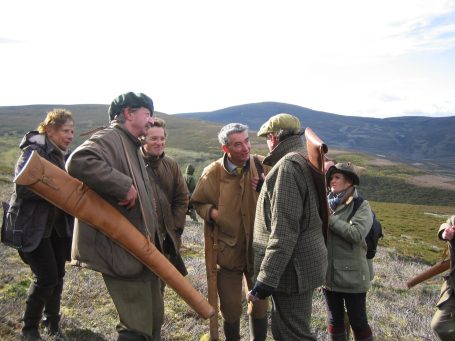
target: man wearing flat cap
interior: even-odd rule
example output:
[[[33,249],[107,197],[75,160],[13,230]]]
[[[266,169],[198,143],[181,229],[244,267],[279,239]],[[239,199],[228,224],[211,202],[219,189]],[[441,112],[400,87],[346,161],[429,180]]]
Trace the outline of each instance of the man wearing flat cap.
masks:
[[[153,123],[153,102],[146,94],[129,92],[119,96],[113,100],[108,110],[110,126],[98,131],[74,151],[67,163],[67,167],[69,174],[82,181],[119,211],[124,216],[144,235],[154,241],[156,231],[157,219],[152,200],[152,189],[140,150],[141,144],[139,138],[145,135],[149,124]],[[138,260],[99,231],[77,218],[75,225],[72,249],[72,264],[100,272],[118,313],[120,321],[117,326],[118,340],[160,340],[160,331],[163,321],[164,307],[160,289],[160,279]]]
[[[299,118],[288,114],[278,114],[270,118],[259,130],[258,136],[266,137],[269,153],[264,160],[264,165],[273,166],[263,184],[258,200],[253,239],[255,284],[249,295],[249,299],[254,301],[272,297],[271,327],[274,340],[317,340],[311,331],[310,324],[313,290],[323,284],[327,265],[327,252],[322,231],[322,222],[318,212],[319,200],[311,172],[301,153],[306,153]]]

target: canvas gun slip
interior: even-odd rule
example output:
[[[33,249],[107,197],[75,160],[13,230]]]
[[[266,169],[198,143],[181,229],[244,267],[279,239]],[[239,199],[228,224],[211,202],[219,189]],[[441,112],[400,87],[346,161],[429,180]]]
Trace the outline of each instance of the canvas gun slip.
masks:
[[[214,308],[205,300],[204,296],[195,289],[154,245],[122,215],[118,211],[95,192],[78,180],[40,156],[34,151],[20,173],[15,177],[14,182],[21,185],[25,185],[32,191],[69,214],[74,216],[90,225],[107,236],[135,257],[156,274],[184,299],[186,303],[202,317],[206,319],[215,314]]]
[[[407,288],[409,289],[420,283],[425,281],[431,278],[444,272],[450,268],[450,259],[446,259],[437,263],[428,269],[422,272],[413,278],[412,278],[406,282]]]
[[[328,147],[308,126],[305,130],[305,134],[308,158],[309,164],[312,168],[312,174],[313,178],[319,198],[320,205],[319,210],[322,222],[322,229],[325,241],[327,240],[327,234],[329,215],[329,210],[327,198],[327,185],[324,167],[325,155],[328,151]]]

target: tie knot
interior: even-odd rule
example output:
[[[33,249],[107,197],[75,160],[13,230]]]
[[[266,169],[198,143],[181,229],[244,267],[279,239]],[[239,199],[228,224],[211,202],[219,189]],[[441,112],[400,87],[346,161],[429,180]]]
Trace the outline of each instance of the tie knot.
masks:
[[[244,167],[236,167],[236,170],[235,168],[237,175],[241,175],[243,168]]]

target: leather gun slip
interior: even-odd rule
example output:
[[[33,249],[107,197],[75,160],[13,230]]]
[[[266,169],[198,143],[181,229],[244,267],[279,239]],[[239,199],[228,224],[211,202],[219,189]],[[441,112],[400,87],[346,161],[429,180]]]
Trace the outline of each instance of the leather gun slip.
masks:
[[[327,235],[329,215],[329,210],[327,198],[327,186],[324,167],[325,154],[328,152],[328,147],[308,126],[305,130],[305,135],[309,164],[312,168],[312,174],[318,195],[320,204],[319,207],[319,211],[322,222],[322,229],[325,241],[327,241]]]
[[[80,181],[41,157],[34,151],[20,173],[15,177],[14,182],[21,185],[26,185],[32,191],[66,212],[87,223],[107,236],[134,256],[169,285],[172,289],[184,299],[186,303],[202,317],[207,319],[216,313],[214,308],[206,301],[205,297],[194,288],[186,278],[182,276],[161,252],[121,214],[113,207],[96,193]]]

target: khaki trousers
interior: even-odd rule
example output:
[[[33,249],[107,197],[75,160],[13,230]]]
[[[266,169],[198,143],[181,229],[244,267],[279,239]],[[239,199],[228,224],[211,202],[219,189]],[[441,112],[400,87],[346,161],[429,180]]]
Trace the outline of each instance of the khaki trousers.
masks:
[[[233,323],[240,320],[243,308],[242,303],[243,298],[246,298],[248,293],[253,287],[251,277],[248,273],[237,270],[229,270],[220,266],[217,275],[218,292],[220,301],[220,310],[225,321],[229,323]],[[266,317],[268,306],[268,300],[259,300],[257,301],[248,303],[248,314],[257,319]],[[245,293],[242,289],[242,279],[244,281]]]
[[[118,332],[127,331],[132,331],[142,335],[148,340],[160,340],[160,332],[164,319],[164,306],[163,297],[161,291],[161,282],[159,278],[153,278],[142,281],[136,281],[121,279],[103,275],[104,281],[118,313],[120,321],[116,328]]]
[[[446,302],[441,305],[435,313],[431,322],[431,326],[436,335],[443,341],[455,341],[455,294],[452,294],[451,298]]]

